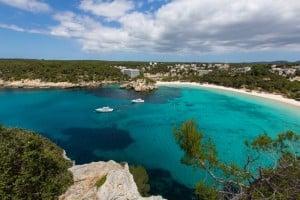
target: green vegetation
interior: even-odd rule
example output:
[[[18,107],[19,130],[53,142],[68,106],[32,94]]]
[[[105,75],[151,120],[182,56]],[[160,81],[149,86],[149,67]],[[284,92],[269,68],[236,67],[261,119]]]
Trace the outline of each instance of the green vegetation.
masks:
[[[169,70],[168,66],[171,65],[175,65],[175,63],[157,63],[157,65],[155,65],[148,69],[146,67],[145,73],[150,73],[154,74],[159,73],[168,73],[169,71]]]
[[[209,185],[203,181],[196,185],[195,194],[201,199],[232,199],[230,198],[240,199],[300,199],[300,158],[299,154],[300,142],[300,136],[290,131],[279,134],[277,138],[270,138],[267,134],[259,135],[256,140],[244,142],[246,145],[254,151],[257,155],[246,155],[247,161],[243,167],[239,166],[234,163],[226,163],[220,160],[218,157],[216,148],[211,139],[198,130],[195,120],[188,120],[182,124],[181,128],[175,128],[173,133],[180,148],[184,151],[184,155],[182,159],[182,163],[204,170],[212,178],[213,184]],[[253,165],[259,160],[258,157],[263,156],[272,156],[276,158],[273,167],[259,167],[258,171],[253,171]]]
[[[101,81],[105,80],[120,81],[124,80],[128,77],[122,74],[118,68],[112,67],[120,63],[115,62],[93,61],[65,61],[43,60],[35,60],[13,59],[14,60],[6,59],[0,59],[0,79],[12,81],[16,80],[27,79],[41,79],[42,81],[57,82],[61,82],[65,81],[69,82],[76,83],[83,81],[89,82],[90,81]]]
[[[96,182],[96,185],[97,189],[102,186],[105,182],[107,177],[107,175],[106,175],[102,177]]]
[[[63,150],[47,139],[39,135],[32,132],[14,128],[5,128],[0,125],[0,199],[6,200],[13,199],[58,199],[58,196],[64,192],[73,182],[72,173],[67,169],[72,166],[71,160],[66,160],[63,155]]]
[[[150,195],[148,193],[150,190],[150,185],[148,184],[149,178],[147,172],[144,167],[140,166],[135,166],[131,165],[129,168],[130,172],[133,176],[135,182],[138,188],[138,190],[142,197],[143,196],[146,196]]]

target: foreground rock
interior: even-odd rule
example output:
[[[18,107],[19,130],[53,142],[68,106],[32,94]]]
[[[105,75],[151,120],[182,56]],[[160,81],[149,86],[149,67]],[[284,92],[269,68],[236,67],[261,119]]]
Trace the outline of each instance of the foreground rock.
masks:
[[[141,197],[139,193],[136,185],[134,181],[133,177],[129,171],[128,165],[126,164],[123,166],[113,161],[107,162],[96,162],[88,164],[82,165],[78,165],[74,166],[70,169],[73,174],[74,179],[74,183],[64,194],[60,196],[59,200],[83,200],[81,199],[90,200],[163,200],[162,196]],[[101,178],[106,175],[106,180],[103,185],[97,188],[96,183]]]
[[[15,81],[5,81],[0,79],[0,87],[7,88],[65,88],[84,87],[97,87],[103,85],[101,84],[105,84],[116,83],[112,81],[104,81],[98,82],[100,81],[82,82],[77,83],[65,82],[46,82],[39,79],[36,79],[32,80],[26,79]]]
[[[138,92],[149,91],[151,91],[158,88],[157,87],[155,84],[155,83],[147,81],[146,79],[136,79],[138,80],[127,83],[121,85],[120,88],[125,89],[133,89]]]

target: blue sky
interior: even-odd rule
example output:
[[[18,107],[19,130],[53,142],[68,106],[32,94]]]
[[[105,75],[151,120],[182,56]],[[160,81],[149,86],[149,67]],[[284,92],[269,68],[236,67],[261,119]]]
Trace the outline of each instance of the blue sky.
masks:
[[[188,61],[211,62],[241,62],[284,60],[293,61],[300,60],[300,0],[294,0],[194,0],[47,0],[0,0],[0,58],[68,59],[128,60],[157,61]]]

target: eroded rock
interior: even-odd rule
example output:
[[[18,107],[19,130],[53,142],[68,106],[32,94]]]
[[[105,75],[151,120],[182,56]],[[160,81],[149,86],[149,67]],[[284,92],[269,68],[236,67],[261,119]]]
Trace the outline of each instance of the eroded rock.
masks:
[[[133,177],[129,171],[128,165],[127,163],[123,166],[120,164],[113,161],[107,162],[94,162],[89,164],[73,166],[70,170],[73,173],[74,183],[64,194],[60,196],[59,200],[83,200],[81,199],[90,200],[163,200],[162,196],[141,197],[139,193],[136,185],[134,181]],[[106,180],[103,185],[97,188],[96,183],[101,178],[106,175]]]
[[[137,79],[137,80],[129,82],[129,83],[122,84],[120,87],[120,88],[125,89],[133,89],[138,92],[151,91],[158,88],[157,87],[155,84],[155,83],[150,82],[145,79]]]

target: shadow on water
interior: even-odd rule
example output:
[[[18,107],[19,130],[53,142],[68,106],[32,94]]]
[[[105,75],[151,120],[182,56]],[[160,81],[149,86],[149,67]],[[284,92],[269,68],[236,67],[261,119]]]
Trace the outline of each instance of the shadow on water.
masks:
[[[146,102],[155,104],[159,104],[166,103],[171,99],[181,97],[181,89],[177,88],[174,88],[160,87],[160,89],[149,92],[136,92],[132,90],[128,90],[120,89],[117,87],[103,87],[99,88],[93,88],[85,90],[87,93],[103,98],[110,98],[130,100],[138,98],[143,98]]]
[[[87,92],[89,94],[95,95],[95,96],[103,98],[108,98],[125,99],[131,99],[141,97],[139,93],[137,93],[132,90],[126,90],[120,89],[117,87],[102,87],[98,88],[90,88],[84,91]]]
[[[195,191],[191,188],[189,188],[182,184],[176,181],[172,176],[169,171],[161,169],[147,169],[147,170],[149,177],[149,181],[151,188],[151,195],[160,195],[169,200],[192,200],[196,199],[193,193]]]
[[[101,160],[106,161],[105,156],[101,157],[93,152],[96,150],[110,151],[126,149],[130,144],[134,142],[128,131],[116,128],[117,127],[97,128],[91,128],[75,127],[73,128],[69,128],[62,131],[63,134],[70,138],[66,141],[59,141],[58,143],[62,148],[66,150],[72,159],[76,161],[76,164],[80,164],[87,163],[93,161],[97,161]]]

